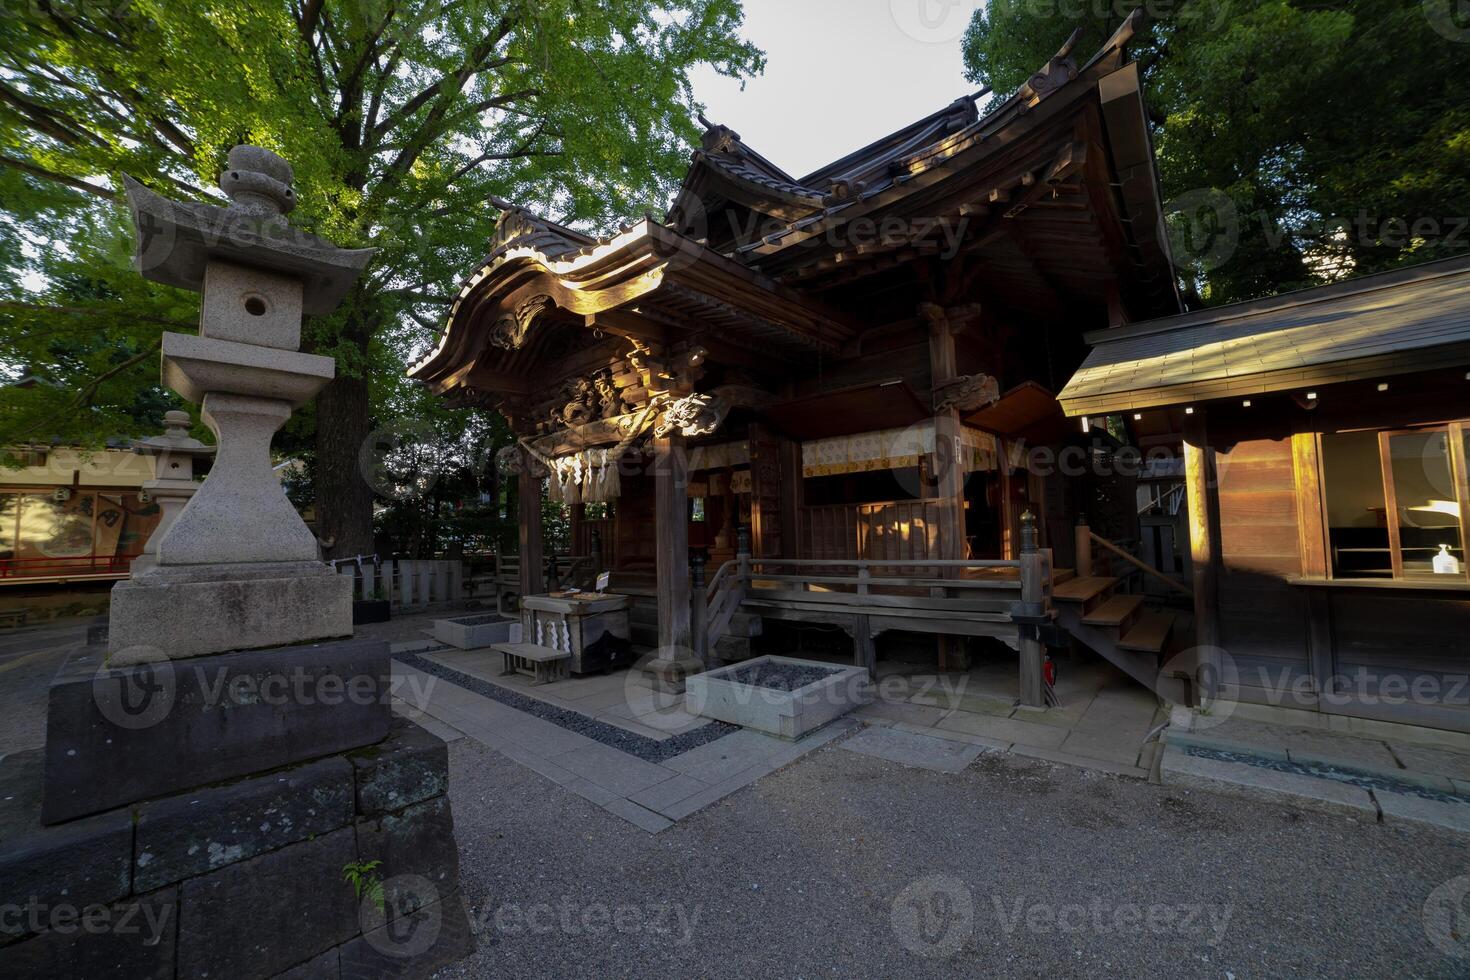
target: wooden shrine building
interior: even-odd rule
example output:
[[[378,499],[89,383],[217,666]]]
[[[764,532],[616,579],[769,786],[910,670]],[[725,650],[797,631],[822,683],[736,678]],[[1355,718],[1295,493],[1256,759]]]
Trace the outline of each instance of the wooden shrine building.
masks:
[[[1078,513],[1108,522],[1094,498],[1119,495],[1032,462],[1038,448],[1069,446],[1081,437],[1053,396],[1085,357],[1087,332],[1179,313],[1137,69],[1124,55],[1137,21],[1132,17],[1103,48],[1085,61],[1067,44],[1014,95],[981,115],[967,97],[808,175],[793,177],[724,126],[708,125],[671,214],[596,240],[518,209],[505,211],[486,260],[463,282],[437,347],[412,368],[411,375],[458,402],[500,409],[520,442],[501,460],[504,472],[520,472],[522,593],[543,590],[539,487],[545,478],[585,534],[587,504],[613,504],[602,529],[602,558],[618,591],[644,590],[656,610],[659,660],[674,675],[716,655],[735,624],[751,617],[833,622],[852,634],[859,659],[873,660],[873,637],[904,630],[937,635],[942,662],[963,663],[962,636],[991,636],[1022,650],[1025,697],[1039,699],[1036,656],[1051,601],[1073,600],[1075,618],[1110,603],[1113,640],[1138,625],[1134,648],[1105,651],[1151,687],[1169,627],[1086,573],[1070,578]],[[1039,578],[1027,585],[1026,555],[1038,555]],[[742,529],[749,529],[750,554],[738,555]],[[703,581],[705,557],[720,572]]]

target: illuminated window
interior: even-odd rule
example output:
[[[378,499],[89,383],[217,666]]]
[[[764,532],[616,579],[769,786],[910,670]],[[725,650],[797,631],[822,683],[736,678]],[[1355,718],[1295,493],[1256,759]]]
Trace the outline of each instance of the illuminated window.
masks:
[[[1324,477],[1333,573],[1338,578],[1431,578],[1445,573],[1446,556],[1454,559],[1460,576],[1467,575],[1464,517],[1470,496],[1466,491],[1466,435],[1460,422],[1448,426],[1413,430],[1337,433],[1323,436]]]

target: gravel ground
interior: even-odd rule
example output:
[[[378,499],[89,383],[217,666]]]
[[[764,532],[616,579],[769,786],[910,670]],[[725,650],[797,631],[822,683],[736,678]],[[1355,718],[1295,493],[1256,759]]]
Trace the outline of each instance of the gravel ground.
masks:
[[[729,675],[728,680],[777,691],[793,691],[837,673],[835,669],[787,664],[767,661],[740,668]]]
[[[448,681],[453,684],[650,762],[659,763],[697,747],[738,731],[740,727],[715,720],[664,740],[653,739],[571,710],[565,709],[489,682],[411,653],[398,653],[393,658],[411,667]]]
[[[1470,960],[1445,957],[1428,940],[1420,909],[1436,885],[1470,871],[1470,852],[1460,839],[1140,783],[1017,757],[985,755],[959,776],[910,769],[829,746],[653,837],[466,738],[451,747],[451,787],[464,886],[475,916],[485,923],[476,953],[440,976],[965,977],[1470,977]]]

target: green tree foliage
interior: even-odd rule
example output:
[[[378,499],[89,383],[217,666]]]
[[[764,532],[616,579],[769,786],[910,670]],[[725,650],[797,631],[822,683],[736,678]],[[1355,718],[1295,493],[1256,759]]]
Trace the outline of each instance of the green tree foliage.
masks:
[[[1182,0],[1156,11],[1129,48],[1142,68],[1165,201],[1172,202],[1171,233],[1187,292],[1195,303],[1224,303],[1470,250],[1470,24],[1454,20],[1451,0],[1349,0],[1328,4],[1289,0]],[[993,0],[974,17],[963,44],[969,75],[1001,92],[1013,91],[1079,27],[1084,31],[1074,53],[1086,58],[1117,28],[1132,7],[1035,3],[1030,0]]]
[[[223,203],[215,183],[229,147],[244,141],[271,148],[293,162],[300,202],[292,222],[347,247],[375,246],[379,253],[341,311],[306,324],[305,348],[337,358],[338,376],[278,443],[310,455],[320,533],[335,555],[370,551],[372,492],[358,471],[359,449],[376,423],[398,411],[444,411],[405,391],[405,362],[428,347],[463,276],[483,253],[504,199],[529,203],[561,221],[597,228],[617,216],[662,206],[697,135],[689,71],[705,63],[732,77],[759,71],[763,56],[736,36],[743,13],[734,0],[12,0],[0,36],[0,316],[0,369],[40,380],[6,392],[0,412],[0,444],[58,439],[95,443],[106,435],[150,433],[137,416],[167,395],[156,387],[158,334],[197,322],[197,295],[142,281],[129,267],[130,233],[119,189],[123,171],[172,197]]]

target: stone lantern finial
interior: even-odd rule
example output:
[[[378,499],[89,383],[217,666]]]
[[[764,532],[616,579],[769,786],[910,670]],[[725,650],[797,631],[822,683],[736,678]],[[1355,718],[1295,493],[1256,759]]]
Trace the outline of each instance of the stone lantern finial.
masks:
[[[295,208],[296,200],[291,184],[294,174],[289,162],[270,151],[259,147],[241,144],[231,149],[227,157],[228,169],[220,174],[219,185],[231,201],[230,209],[267,217],[282,216]]]

